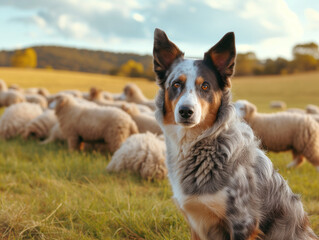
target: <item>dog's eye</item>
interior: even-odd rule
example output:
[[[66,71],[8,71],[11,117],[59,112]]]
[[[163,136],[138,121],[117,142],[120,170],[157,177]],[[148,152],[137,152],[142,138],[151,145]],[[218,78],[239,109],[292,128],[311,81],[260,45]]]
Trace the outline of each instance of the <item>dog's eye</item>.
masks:
[[[178,88],[182,85],[178,82],[177,82],[172,85],[176,88]]]
[[[208,91],[209,87],[208,83],[204,82],[201,86],[202,89],[206,91],[207,89]]]

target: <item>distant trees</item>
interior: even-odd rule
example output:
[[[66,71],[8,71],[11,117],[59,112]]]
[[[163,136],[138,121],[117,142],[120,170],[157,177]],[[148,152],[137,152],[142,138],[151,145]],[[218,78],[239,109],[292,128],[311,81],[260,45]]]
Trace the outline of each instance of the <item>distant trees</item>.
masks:
[[[303,72],[308,71],[319,70],[319,49],[316,43],[310,42],[312,43],[300,44],[296,45],[292,50],[293,56],[293,60],[290,61],[286,59],[280,57],[276,59],[266,59],[265,61],[261,61],[256,58],[255,54],[251,52],[238,54],[237,56],[236,69],[236,75],[269,75],[286,74],[298,72]]]
[[[33,68],[35,68],[37,65],[37,55],[34,49],[32,48],[28,48],[24,50],[16,50],[11,59],[11,65],[14,67]]]

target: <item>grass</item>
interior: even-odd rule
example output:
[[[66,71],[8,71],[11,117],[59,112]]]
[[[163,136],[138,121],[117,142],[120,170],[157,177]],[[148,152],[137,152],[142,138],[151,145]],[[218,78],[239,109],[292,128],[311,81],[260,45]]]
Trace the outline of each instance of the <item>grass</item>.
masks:
[[[119,174],[110,174],[105,172],[105,168],[109,160],[110,156],[96,152],[68,152],[66,144],[56,143],[43,146],[32,140],[25,141],[18,138],[7,141],[0,140],[0,239],[177,239],[190,239],[188,228],[183,218],[176,208],[171,198],[172,193],[168,181],[153,182],[142,180],[135,174],[128,172],[123,172]],[[261,111],[270,111],[268,105],[270,100],[284,100],[289,107],[303,107],[308,103],[319,104],[319,73],[310,73],[297,75],[278,77],[261,77],[235,78],[233,82],[234,99],[244,98],[255,102]],[[113,92],[120,92],[127,81],[134,81],[140,86],[148,97],[153,97],[157,89],[155,84],[142,79],[130,79],[91,74],[56,71],[0,68],[0,77],[9,83],[16,83],[23,87],[45,86],[53,93],[62,89],[73,88],[86,90],[92,85],[101,87]],[[309,214],[312,227],[319,235],[319,175],[311,165],[307,163],[297,169],[286,170],[285,165],[291,161],[291,153],[268,153],[274,165],[289,183],[293,191],[301,195],[306,210]]]

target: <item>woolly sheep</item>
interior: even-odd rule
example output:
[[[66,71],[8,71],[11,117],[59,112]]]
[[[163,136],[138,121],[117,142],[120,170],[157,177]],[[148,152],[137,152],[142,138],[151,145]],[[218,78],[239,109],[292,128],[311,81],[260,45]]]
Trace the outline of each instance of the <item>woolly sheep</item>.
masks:
[[[141,113],[136,105],[137,104],[123,104],[122,109],[130,115],[137,125],[138,129],[140,133],[144,133],[148,131],[155,134],[162,134],[162,131],[159,125],[154,116],[151,116],[147,114],[143,113]]]
[[[126,140],[122,145],[114,154],[110,162],[107,167],[107,171],[112,172],[110,171],[118,172],[125,169],[130,170],[136,172],[140,174],[142,178],[147,179],[162,179],[166,177],[167,173],[167,169],[165,163],[165,155],[166,149],[165,142],[161,140],[155,135],[151,133],[147,132],[147,133],[133,135]]]
[[[67,140],[60,127],[60,125],[58,121],[50,130],[48,138],[41,142],[41,144],[47,144],[56,141],[63,141]]]
[[[115,101],[107,100],[105,99],[102,91],[95,88],[91,88],[90,91],[90,95],[89,100],[92,101],[101,106],[109,106],[121,108],[124,104],[128,104],[127,102],[123,101]],[[138,108],[141,112],[151,114],[154,116],[154,112],[148,107],[144,105],[138,104],[137,105]]]
[[[46,109],[48,107],[48,103],[45,97],[41,95],[37,94],[26,94],[24,95],[27,102],[39,104],[42,108],[42,109]]]
[[[270,102],[270,108],[277,109],[285,109],[287,106],[285,102],[281,101],[274,101]]]
[[[38,104],[29,103],[27,102],[23,102],[25,103],[21,103],[15,104],[5,109],[4,113],[3,114],[0,119],[0,137],[5,139],[9,139],[17,136],[23,133],[24,130],[27,124],[32,120],[42,114],[42,112],[43,112],[41,108]]]
[[[47,97],[51,94],[50,93],[46,88],[40,87],[42,88],[28,88],[23,90],[24,94],[38,94],[44,96],[42,97]]]
[[[115,152],[126,139],[128,136],[139,132],[135,123],[129,115],[123,111],[119,109],[111,107],[93,107],[77,103],[74,97],[66,95],[58,98],[55,110],[62,131],[68,141],[68,145],[70,150],[80,149],[81,142],[102,142],[106,143],[107,148],[111,153]]]
[[[13,104],[20,103],[25,101],[25,97],[21,93],[14,90],[8,90],[6,83],[2,80],[0,78],[0,107],[5,107],[9,106]]]
[[[36,118],[32,120],[27,124],[25,129],[23,133],[23,137],[27,139],[30,135],[31,136],[35,137],[41,140],[49,136],[50,132],[53,127],[58,121],[56,116],[54,110],[47,109],[47,110],[42,113],[41,115]]]
[[[306,106],[306,113],[311,114],[319,114],[319,107],[315,105],[311,104],[310,104]]]
[[[154,100],[150,100],[146,98],[143,94],[141,90],[137,85],[133,83],[128,83],[124,88],[123,92],[125,96],[125,100],[129,102],[133,102],[139,104],[145,105],[152,109],[153,110],[155,110],[155,104]]]
[[[8,89],[6,82],[4,80],[0,79],[0,91],[7,91]]]
[[[240,100],[235,103],[235,107],[238,114],[241,117],[249,124],[255,133],[261,140],[263,146],[268,150],[277,152],[282,151],[292,150],[293,156],[293,161],[287,167],[299,166],[303,161],[305,156],[309,162],[313,164],[319,172],[319,125],[313,118],[307,115],[287,113],[288,112],[283,112],[268,114],[264,114],[258,113],[255,105],[245,100]]]
[[[41,142],[41,144],[47,144],[56,141],[65,141],[66,139],[66,138],[61,129],[60,126],[59,122],[57,122],[50,130],[48,138]]]
[[[59,94],[68,94],[73,96],[77,98],[82,98],[83,95],[81,91],[72,89],[68,90],[63,90],[58,93]]]

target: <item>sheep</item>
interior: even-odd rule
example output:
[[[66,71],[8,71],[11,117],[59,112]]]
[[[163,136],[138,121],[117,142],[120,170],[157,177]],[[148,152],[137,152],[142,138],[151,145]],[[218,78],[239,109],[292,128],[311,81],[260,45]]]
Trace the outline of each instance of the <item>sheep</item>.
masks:
[[[112,172],[118,172],[125,169],[134,171],[139,173],[143,179],[164,179],[167,174],[167,169],[165,163],[165,155],[166,149],[165,142],[161,140],[155,135],[151,133],[147,132],[148,133],[137,134],[130,136],[114,154],[110,162],[107,166],[107,171]]]
[[[44,96],[37,94],[26,94],[24,95],[27,102],[39,104],[42,108],[42,109],[46,109],[48,107],[48,103],[46,98]]]
[[[72,150],[81,149],[82,145],[81,142],[104,142],[107,146],[109,152],[114,153],[120,146],[124,142],[126,138],[133,134],[138,133],[138,129],[135,123],[129,115],[123,111],[117,108],[109,107],[90,106],[78,103],[75,98],[69,95],[61,96],[57,99],[55,110],[62,131],[68,142],[69,149]]]
[[[23,91],[23,89],[18,86],[20,85],[15,84],[11,84],[8,88],[8,90],[14,90],[22,93]]]
[[[61,129],[60,126],[59,122],[57,122],[50,130],[48,137],[48,138],[41,142],[41,144],[47,144],[51,142],[59,140],[61,141],[65,141],[66,139],[66,138]]]
[[[15,104],[5,109],[5,110],[0,120],[0,137],[4,139],[9,139],[17,136],[23,133],[24,130],[27,124],[33,119],[37,117],[42,114],[43,111],[42,111],[41,107],[37,104],[30,103],[26,102],[21,103]]]
[[[103,91],[99,90],[95,88],[91,88],[90,91],[90,95],[89,100],[92,101],[101,106],[109,106],[121,108],[124,104],[128,104],[127,102],[123,101],[115,101],[107,100],[104,98]],[[148,107],[144,105],[138,104],[137,105],[138,108],[141,112],[146,113],[147,113],[154,116],[154,112]]]
[[[270,108],[277,109],[286,109],[287,106],[285,102],[281,101],[271,101],[270,104]]]
[[[42,88],[28,88],[22,91],[26,94],[38,94],[44,96],[42,97],[46,97],[50,96],[50,92],[45,88],[41,87]]]
[[[137,106],[134,104],[123,104],[122,109],[130,115],[137,125],[138,129],[140,133],[144,133],[148,131],[155,134],[159,134],[158,135],[163,133],[159,125],[154,116],[151,116],[147,114],[143,113],[141,113]]]
[[[25,98],[22,93],[18,92],[14,90],[8,90],[7,84],[1,78],[0,80],[0,107],[5,107],[18,103],[25,102]]]
[[[47,110],[42,113],[41,115],[36,118],[32,120],[27,124],[25,129],[22,135],[24,137],[22,138],[27,138],[31,136],[35,137],[41,140],[44,139],[49,136],[50,132],[53,127],[58,121],[56,116],[54,110],[47,109]]]
[[[0,79],[0,91],[7,91],[8,89],[6,82],[4,80]]]
[[[310,104],[306,106],[306,113],[311,114],[319,114],[319,107],[315,105],[311,104]]]
[[[250,125],[257,137],[261,138],[262,145],[268,150],[276,152],[283,151],[292,150],[293,156],[293,161],[286,167],[298,167],[304,160],[304,155],[308,160],[308,161],[314,165],[319,172],[319,124],[310,116],[306,115],[283,112],[268,114],[264,114],[258,113],[255,105],[245,100],[238,100],[235,104],[237,114],[241,117]]]
[[[70,89],[72,90],[63,90],[58,93],[59,94],[68,94],[73,96],[77,98],[82,98],[83,96],[82,92],[78,90]]]
[[[155,104],[154,100],[150,100],[145,97],[140,89],[137,85],[133,83],[130,83],[125,86],[123,92],[125,97],[124,101],[125,100],[129,102],[133,102],[139,104],[145,105],[149,107],[150,109],[155,110]]]

